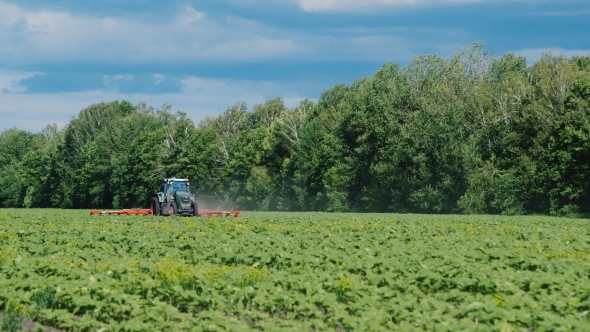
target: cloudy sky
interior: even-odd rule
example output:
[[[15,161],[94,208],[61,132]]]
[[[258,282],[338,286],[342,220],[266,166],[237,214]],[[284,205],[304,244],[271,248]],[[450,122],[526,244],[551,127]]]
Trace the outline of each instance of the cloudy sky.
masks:
[[[207,116],[214,116],[239,101],[246,101],[250,106],[278,96],[284,99],[288,106],[294,106],[303,98],[317,99],[321,92],[338,83],[350,84],[355,78],[369,76],[388,60],[403,65],[415,55],[436,54],[447,57],[463,49],[472,42],[483,41],[486,49],[499,56],[509,51],[526,56],[529,63],[538,60],[543,52],[568,55],[590,55],[590,1],[584,0],[196,0],[56,0],[52,1],[32,0],[0,0],[0,130],[15,127],[36,132],[49,123],[64,125],[84,107],[96,102],[126,99],[134,103],[144,101],[157,108],[167,102],[175,110],[182,110],[197,122]]]

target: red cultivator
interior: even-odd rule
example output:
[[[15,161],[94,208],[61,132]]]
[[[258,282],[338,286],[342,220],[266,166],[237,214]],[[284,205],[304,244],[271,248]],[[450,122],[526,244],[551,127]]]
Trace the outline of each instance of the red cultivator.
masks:
[[[154,216],[158,215],[169,216],[173,215],[184,216],[212,216],[216,215],[223,216],[231,216],[238,217],[241,211],[211,211],[198,209],[194,189],[198,189],[198,184],[190,185],[188,178],[180,179],[176,178],[164,179],[161,192],[156,193],[152,199],[150,209],[135,208],[129,209],[105,211],[94,210],[90,211],[90,215],[150,215]]]
[[[112,210],[103,211],[97,210],[91,210],[90,213],[92,215],[152,215],[152,213],[151,209],[132,208],[134,209]]]
[[[146,215],[153,216],[152,209],[131,208],[133,209],[113,210],[107,210],[103,211],[99,210],[91,210],[90,213],[92,215]],[[216,211],[202,210],[198,209],[198,216],[231,216],[238,217],[241,211]]]
[[[198,216],[212,216],[216,215],[227,216],[231,216],[238,217],[240,213],[240,211],[220,211],[198,210]]]

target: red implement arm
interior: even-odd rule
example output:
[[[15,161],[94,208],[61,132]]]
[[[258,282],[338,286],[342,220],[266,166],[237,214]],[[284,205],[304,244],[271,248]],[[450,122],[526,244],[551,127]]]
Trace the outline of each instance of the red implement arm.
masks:
[[[105,215],[103,214],[110,215],[152,215],[152,213],[151,209],[131,208],[133,209],[113,210],[109,211],[91,210],[90,213],[92,215]]]
[[[240,211],[218,211],[200,210],[199,208],[198,213],[198,215],[201,216],[207,216],[218,215],[229,216],[233,215],[234,217],[238,217],[240,213]]]

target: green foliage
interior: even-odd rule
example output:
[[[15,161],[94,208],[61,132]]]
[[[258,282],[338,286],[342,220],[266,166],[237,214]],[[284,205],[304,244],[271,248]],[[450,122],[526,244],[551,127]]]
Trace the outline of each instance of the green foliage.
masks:
[[[21,331],[22,326],[26,309],[22,304],[18,304],[8,301],[4,308],[5,310],[1,322],[1,331],[14,332]]]
[[[590,69],[590,56],[575,56],[572,58],[572,62],[577,65],[579,69],[583,70],[587,70]]]
[[[32,147],[33,135],[25,131],[12,128],[0,133],[0,207],[21,207],[26,191],[20,171],[22,167],[22,159]]]
[[[52,287],[46,287],[36,291],[32,294],[30,298],[32,302],[36,303],[38,309],[44,309],[52,306],[55,300],[56,293],[56,289]]]
[[[490,70],[490,75],[493,81],[499,82],[503,80],[512,75],[517,76],[522,76],[526,75],[526,70],[527,66],[526,59],[523,57],[514,55],[513,53],[507,53],[499,59],[493,61]]]
[[[111,216],[89,216],[85,210],[5,210],[0,210],[0,311],[4,314],[2,330],[20,330],[24,319],[57,329],[92,331],[101,329],[122,331],[249,330],[289,331],[300,330],[348,330],[365,331],[398,330],[426,331],[437,330],[536,330],[588,330],[590,249],[586,220],[548,217],[466,216],[330,213],[242,213],[239,218],[203,218]]]

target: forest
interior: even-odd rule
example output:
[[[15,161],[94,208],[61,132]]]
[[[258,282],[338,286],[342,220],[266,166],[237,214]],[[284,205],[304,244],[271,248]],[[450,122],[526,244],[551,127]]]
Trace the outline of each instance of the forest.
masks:
[[[317,101],[305,100],[290,110],[279,97],[251,107],[240,101],[219,114],[195,123],[184,113],[165,105],[157,109],[143,103],[133,104],[124,100],[93,104],[82,110],[62,129],[51,123],[37,134],[13,128],[0,133],[0,208],[127,208],[147,205],[165,177],[188,177],[200,185],[198,197],[201,206],[233,208],[256,211],[302,211],[496,214],[515,215],[531,214],[572,215],[590,213],[590,57],[546,54],[537,62],[530,64],[523,57],[510,53],[497,57],[485,50],[480,42],[449,58],[432,55],[418,56],[403,66],[388,62],[369,77],[356,79],[351,85],[339,84],[323,92]]]

